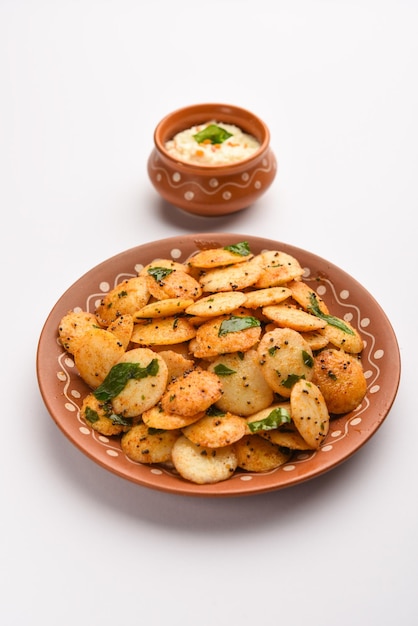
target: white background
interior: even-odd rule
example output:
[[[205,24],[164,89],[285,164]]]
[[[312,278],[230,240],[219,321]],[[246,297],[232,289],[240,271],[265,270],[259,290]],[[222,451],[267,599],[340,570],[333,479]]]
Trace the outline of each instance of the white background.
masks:
[[[416,316],[418,123],[418,3],[413,0],[253,0],[73,0],[0,0],[0,174],[2,302],[1,311],[1,372],[2,388],[0,618],[5,626],[148,623],[152,625],[239,624],[335,626],[411,626],[417,623],[418,544],[417,487],[418,423],[416,402],[418,345]],[[124,481],[91,462],[61,434],[41,401],[34,366],[38,339],[47,314],[64,291],[89,269],[114,254],[157,238],[207,231],[246,233],[272,238],[304,248],[335,263],[361,282],[383,307],[397,335],[402,359],[402,379],[393,409],[373,438],[353,457],[333,471],[296,487],[248,498],[216,499],[190,498],[157,492]],[[156,123],[174,108],[204,101],[227,102],[253,110],[268,124],[279,168],[275,182],[263,198],[250,209],[221,219],[190,216],[160,201],[148,179],[146,169]]]

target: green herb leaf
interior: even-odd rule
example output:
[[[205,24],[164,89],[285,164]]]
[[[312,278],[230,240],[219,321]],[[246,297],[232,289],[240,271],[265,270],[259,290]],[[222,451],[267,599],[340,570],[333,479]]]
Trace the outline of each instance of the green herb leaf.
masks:
[[[156,282],[160,282],[170,274],[173,272],[173,269],[155,266],[156,267],[152,267],[147,270],[148,274],[152,276],[156,281]]]
[[[286,378],[288,379],[283,380],[281,384],[286,388],[292,388],[297,381],[301,379],[304,379],[305,377],[304,375],[300,376],[295,374],[291,374]]]
[[[224,416],[225,414],[226,413],[214,405],[211,405],[206,411],[206,415],[215,417],[218,416]]]
[[[314,315],[322,319],[331,325],[338,328],[347,334],[354,335],[353,330],[346,325],[342,320],[334,316],[323,313],[320,309],[317,299],[315,294],[310,293],[310,305],[308,308]]]
[[[132,418],[127,418],[119,414],[112,412],[107,416],[112,422],[112,424],[117,425],[125,426],[129,427],[132,426],[133,421]]]
[[[224,247],[224,249],[238,255],[243,256],[247,256],[251,253],[248,242],[244,241],[239,243],[227,246]]]
[[[257,433],[255,432],[270,430],[279,428],[281,425],[286,424],[291,422],[291,416],[288,410],[282,407],[279,407],[274,409],[266,418],[248,423],[249,428],[252,433]]]
[[[93,392],[95,397],[101,401],[106,402],[117,396],[124,388],[130,379],[140,379],[149,376],[154,376],[158,373],[159,367],[158,359],[153,359],[146,367],[142,367],[137,363],[119,363],[112,367],[102,384]]]
[[[150,435],[154,435],[164,433],[165,431],[164,429],[152,427],[148,427],[148,434]]]
[[[97,422],[99,420],[99,416],[98,413],[89,407],[87,405],[85,412],[85,417],[88,422],[93,423]]]
[[[205,142],[203,141],[208,141],[212,144],[220,144],[233,135],[227,131],[220,127],[215,124],[211,124],[199,132],[192,136],[199,144]]]
[[[314,365],[314,361],[311,355],[307,351],[303,350],[302,351],[302,357],[304,364],[308,367],[312,368]]]
[[[214,369],[215,373],[219,376],[227,376],[236,373],[236,371],[229,368],[225,365],[223,364],[219,364],[214,367]]]
[[[250,328],[260,326],[260,322],[257,318],[250,316],[231,316],[229,319],[223,320],[221,324],[218,332],[218,336],[223,336],[229,333],[234,332],[242,331]]]

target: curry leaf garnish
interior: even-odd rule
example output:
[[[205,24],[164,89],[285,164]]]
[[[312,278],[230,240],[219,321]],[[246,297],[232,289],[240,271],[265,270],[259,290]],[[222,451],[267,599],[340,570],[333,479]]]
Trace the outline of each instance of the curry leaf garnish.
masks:
[[[236,373],[236,371],[232,369],[221,363],[214,367],[214,372],[219,376],[227,376]]]
[[[162,281],[166,277],[173,272],[173,269],[162,267],[155,266],[150,268],[147,271],[149,275],[150,275],[158,282]]]
[[[221,324],[218,332],[218,336],[223,336],[229,333],[241,331],[254,327],[261,326],[260,322],[257,318],[250,316],[234,316],[232,315],[229,319],[223,320]]]
[[[271,411],[268,416],[260,420],[253,421],[248,423],[248,426],[252,433],[257,433],[255,432],[270,430],[279,428],[281,425],[286,424],[291,422],[291,416],[288,410],[282,407],[277,407]]]
[[[121,415],[117,414],[112,411],[110,403],[106,403],[104,407],[104,417],[111,420],[112,424],[117,425],[128,426],[132,425],[132,418],[126,418]],[[92,424],[100,420],[100,416],[95,410],[87,406],[84,415],[86,420]]]
[[[164,429],[152,427],[148,427],[148,434],[150,435],[154,435],[164,433],[165,431]]]
[[[251,253],[248,242],[244,241],[239,243],[230,245],[224,247],[224,249],[238,255],[243,256],[247,256]]]
[[[353,330],[348,326],[340,319],[332,315],[326,314],[321,311],[317,300],[316,295],[311,293],[310,296],[310,305],[308,308],[314,315],[322,319],[331,325],[338,328],[347,334],[354,335]]]
[[[302,376],[295,374],[290,374],[286,379],[281,382],[282,386],[286,388],[292,388],[296,382],[302,378],[303,380],[305,377],[303,374]]]
[[[132,418],[127,418],[119,414],[112,412],[107,416],[110,419],[114,425],[128,426],[128,427],[132,426]]]
[[[211,405],[206,411],[206,415],[215,417],[218,416],[224,416],[225,414],[226,413],[214,405]]]
[[[215,124],[209,124],[208,126],[199,132],[193,135],[193,137],[199,144],[205,142],[209,142],[212,144],[220,144],[233,135],[231,133]]]
[[[130,379],[140,379],[149,376],[155,376],[159,370],[159,364],[157,359],[153,359],[146,367],[142,367],[137,363],[131,363],[127,362],[119,363],[113,366],[103,382],[93,393],[98,400],[105,402],[110,400],[118,395],[124,388]]]
[[[307,351],[303,350],[302,351],[302,357],[304,364],[308,367],[312,368],[314,365],[314,361],[311,355]]]
[[[87,406],[84,414],[85,418],[88,422],[93,423],[97,422],[99,420],[99,416],[97,412]]]

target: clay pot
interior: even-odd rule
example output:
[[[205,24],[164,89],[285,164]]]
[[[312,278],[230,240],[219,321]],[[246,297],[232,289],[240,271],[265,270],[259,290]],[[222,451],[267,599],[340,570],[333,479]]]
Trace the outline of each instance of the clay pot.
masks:
[[[277,166],[275,157],[270,147],[270,132],[265,123],[253,113],[239,107],[225,104],[207,103],[193,105],[176,110],[161,120],[154,131],[154,146],[147,164],[149,178],[157,191],[167,202],[189,213],[206,216],[218,216],[236,212],[252,205],[270,186],[276,176]],[[165,144],[178,132],[211,120],[235,125],[258,140],[260,147],[253,155],[243,160],[225,165],[203,165],[177,160],[166,151]]]

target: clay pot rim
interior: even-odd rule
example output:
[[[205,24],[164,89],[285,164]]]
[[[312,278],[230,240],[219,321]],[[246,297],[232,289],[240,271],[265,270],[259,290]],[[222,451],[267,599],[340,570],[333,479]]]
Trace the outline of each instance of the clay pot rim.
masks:
[[[270,145],[270,132],[263,120],[249,110],[235,105],[219,103],[200,103],[179,108],[166,115],[157,125],[154,132],[154,142],[156,150],[163,159],[178,169],[190,173],[206,175],[213,173],[227,175],[237,173],[243,168],[248,168],[252,163],[257,161],[268,149]],[[234,124],[246,132],[253,135],[260,143],[259,149],[250,156],[237,162],[225,164],[196,164],[178,160],[165,150],[165,142],[172,138],[176,133],[200,123],[204,123],[211,119],[221,122]]]

